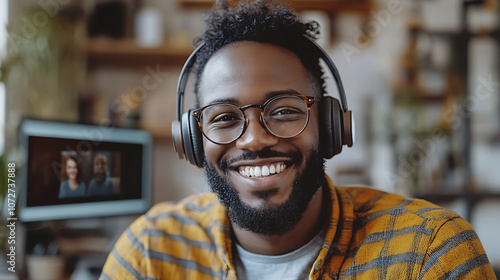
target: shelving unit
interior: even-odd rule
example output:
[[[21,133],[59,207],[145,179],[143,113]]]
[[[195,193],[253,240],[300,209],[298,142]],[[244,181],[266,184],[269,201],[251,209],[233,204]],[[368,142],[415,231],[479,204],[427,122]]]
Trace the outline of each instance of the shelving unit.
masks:
[[[82,50],[86,54],[89,66],[93,67],[101,65],[114,65],[129,66],[133,67],[150,64],[157,64],[182,66],[182,65],[190,54],[190,50],[186,48],[164,44],[160,46],[152,48],[145,48],[138,45],[131,39],[112,40],[110,39],[90,39]]]
[[[438,204],[450,202],[459,199],[464,199],[466,203],[466,214],[465,219],[472,223],[472,215],[474,208],[481,200],[489,198],[500,199],[500,192],[485,191],[477,190],[472,178],[471,153],[472,142],[471,121],[471,114],[465,114],[462,116],[463,128],[459,131],[454,132],[461,133],[464,171],[464,176],[463,185],[457,187],[455,192],[438,191],[414,194],[418,197]],[[429,32],[429,36],[438,36],[452,41],[456,51],[456,57],[461,58],[457,60],[457,72],[462,82],[462,86],[464,89],[463,101],[469,97],[468,87],[469,89],[469,44],[471,39],[479,37],[489,37],[494,38],[500,47],[500,29],[490,30],[483,30],[476,33],[470,32],[468,28],[468,9],[473,6],[485,4],[485,0],[475,0],[471,1],[463,0],[463,7],[461,17],[462,26],[460,32],[456,33],[444,32]]]
[[[86,55],[88,68],[93,69],[111,66],[118,67],[139,68],[148,65],[156,65],[181,67],[192,51],[192,47],[184,45],[180,46],[167,43],[161,45],[153,48],[145,48],[140,46],[132,39],[108,39],[101,38],[97,39],[89,39],[82,48],[82,52]],[[313,1],[293,0],[289,3],[297,10],[318,10],[326,12],[330,15],[341,12],[352,12],[367,15],[374,9],[373,0],[317,0]],[[156,140],[170,140],[171,136],[170,127],[163,127],[166,125],[140,121],[139,128],[149,131]],[[198,8],[201,9],[210,9],[216,1],[190,0],[179,0],[178,4],[181,8],[188,9]],[[228,1],[230,5],[234,5],[239,1],[232,0]]]
[[[109,64],[134,66],[151,63],[157,63],[171,65],[181,65],[186,60],[192,50],[186,47],[172,46],[167,43],[157,47],[151,48],[146,48],[138,46],[132,39],[121,39],[117,40],[107,39],[90,39],[84,47],[82,51],[87,55],[88,61],[91,66]],[[300,0],[291,0],[290,3],[297,11],[310,10],[320,10],[328,13],[347,12],[354,12],[363,14],[367,14],[375,8],[371,0],[314,0],[310,1]],[[179,3],[182,8],[194,8],[209,9],[214,5],[215,1],[205,0],[180,0]],[[236,0],[230,0],[228,4],[235,5],[238,1]]]
[[[375,10],[376,6],[373,0],[284,0],[284,2],[297,11],[320,11],[325,13],[328,15],[331,27],[331,38],[335,37],[334,31],[335,29],[335,14],[344,13],[356,13],[362,15],[365,19],[371,16],[371,12]],[[216,0],[179,0],[179,5],[183,8],[195,8],[208,10],[215,4]],[[236,6],[240,0],[227,0],[227,3],[231,6]]]
[[[126,68],[135,70],[150,66],[154,68],[158,65],[162,68],[177,67],[181,67],[190,55],[192,48],[185,46],[176,46],[166,43],[156,47],[150,48],[141,47],[132,39],[102,39],[89,39],[81,49],[82,53],[86,56],[88,71],[92,71],[101,67],[105,67]],[[171,141],[171,131],[170,124],[166,122],[151,122],[140,120],[137,127],[150,132],[154,139],[164,141],[164,140]]]

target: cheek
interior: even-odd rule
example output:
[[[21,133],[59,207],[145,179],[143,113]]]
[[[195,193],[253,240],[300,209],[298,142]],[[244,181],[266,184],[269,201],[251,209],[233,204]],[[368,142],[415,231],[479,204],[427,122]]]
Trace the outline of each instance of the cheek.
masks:
[[[317,111],[312,111],[311,114],[309,122],[306,128],[299,136],[300,141],[302,145],[305,145],[311,149],[319,148],[320,138],[319,140],[320,131],[318,115]]]
[[[204,152],[207,163],[208,163],[216,167],[218,166],[218,162],[225,153],[226,151],[226,147],[224,147],[228,145],[221,145],[215,144],[205,139],[204,140],[203,146],[204,148]]]

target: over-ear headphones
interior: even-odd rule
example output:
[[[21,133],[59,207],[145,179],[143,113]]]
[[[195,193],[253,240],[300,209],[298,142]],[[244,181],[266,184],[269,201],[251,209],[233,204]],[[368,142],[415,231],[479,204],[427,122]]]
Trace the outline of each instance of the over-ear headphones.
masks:
[[[330,96],[322,96],[320,103],[320,147],[322,155],[326,160],[341,152],[343,145],[352,146],[354,139],[354,125],[352,113],[348,108],[345,92],[337,67],[323,49],[313,41],[308,38],[304,37],[311,48],[311,51],[316,52],[319,58],[323,60],[332,74],[337,84],[340,100]],[[175,149],[180,159],[184,158],[192,164],[203,168],[203,143],[202,134],[196,119],[192,114],[193,110],[189,110],[184,113],[183,106],[184,94],[186,87],[187,81],[190,71],[196,60],[196,54],[205,46],[202,42],[188,58],[181,71],[177,86],[177,120],[172,122],[172,135]]]

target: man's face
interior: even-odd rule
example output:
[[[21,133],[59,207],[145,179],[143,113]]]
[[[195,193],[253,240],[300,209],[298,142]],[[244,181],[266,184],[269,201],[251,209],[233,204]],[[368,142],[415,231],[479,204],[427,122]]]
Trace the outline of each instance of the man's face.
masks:
[[[318,106],[315,102],[312,107],[309,123],[305,130],[296,137],[284,139],[271,135],[265,130],[260,121],[260,110],[252,107],[244,112],[248,121],[245,133],[237,141],[224,145],[214,144],[204,138],[205,168],[212,188],[218,195],[220,200],[228,209],[231,220],[242,228],[266,234],[281,234],[289,230],[300,218],[312,196],[323,182],[323,160],[317,151],[319,147]],[[272,95],[288,92],[295,92],[302,95],[319,96],[306,69],[295,54],[283,48],[274,45],[245,41],[231,44],[225,47],[213,56],[206,65],[202,75],[199,90],[200,105],[203,106],[222,101],[234,103],[237,107],[252,104],[264,104]],[[263,177],[248,177],[239,172],[247,168],[253,169],[265,167],[277,169],[279,165],[285,168],[282,172]],[[276,228],[271,228],[270,222],[280,223],[280,220],[294,221],[292,225],[276,224]],[[246,223],[253,214],[256,220]]]
[[[98,156],[94,158],[94,170],[95,178],[99,181],[101,182],[105,180],[106,176],[107,169],[106,162],[104,158],[100,156]]]

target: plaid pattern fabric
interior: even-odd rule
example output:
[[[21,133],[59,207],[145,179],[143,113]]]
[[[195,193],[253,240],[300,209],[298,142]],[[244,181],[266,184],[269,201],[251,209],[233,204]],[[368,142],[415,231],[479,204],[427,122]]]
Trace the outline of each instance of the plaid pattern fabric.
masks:
[[[365,187],[337,187],[328,179],[331,198],[329,226],[322,248],[311,270],[309,279],[496,279],[478,237],[470,225],[458,215],[423,200],[411,199]],[[109,256],[100,278],[104,280],[111,279],[237,279],[232,254],[235,250],[230,236],[230,224],[223,207],[219,204],[214,194],[200,194],[188,198],[176,204],[160,203],[133,223],[119,239]]]

